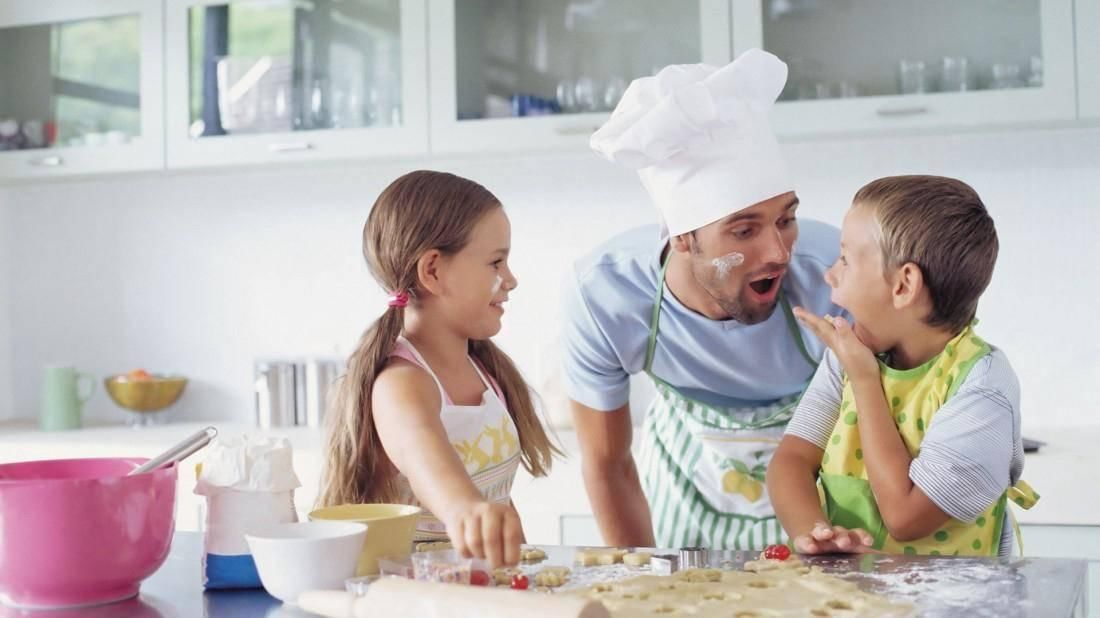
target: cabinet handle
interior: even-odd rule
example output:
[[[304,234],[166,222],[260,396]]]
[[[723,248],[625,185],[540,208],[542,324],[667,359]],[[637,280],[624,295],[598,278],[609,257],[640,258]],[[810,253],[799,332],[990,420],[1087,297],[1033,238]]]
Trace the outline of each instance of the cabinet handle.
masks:
[[[46,167],[58,167],[63,165],[64,161],[61,156],[53,155],[33,159],[28,162],[31,165]]]
[[[924,106],[910,106],[908,107],[890,107],[880,108],[876,111],[879,116],[888,117],[913,116],[927,113],[930,111],[928,107]]]
[[[294,152],[298,152],[310,150],[313,148],[312,144],[307,142],[290,142],[286,143],[275,143],[269,144],[268,149],[272,152],[279,153]]]
[[[599,127],[585,126],[561,126],[553,128],[558,135],[590,135],[599,129]]]

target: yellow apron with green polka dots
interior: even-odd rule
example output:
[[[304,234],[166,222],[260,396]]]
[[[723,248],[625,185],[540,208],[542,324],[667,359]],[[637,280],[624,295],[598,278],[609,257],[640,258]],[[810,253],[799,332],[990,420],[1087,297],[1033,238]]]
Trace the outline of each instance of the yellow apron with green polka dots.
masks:
[[[845,375],[840,414],[823,456],[820,476],[823,490],[825,511],[832,525],[866,529],[874,538],[874,548],[889,553],[936,555],[997,556],[999,548],[1007,500],[1011,499],[1024,508],[1030,508],[1039,497],[1023,480],[1012,487],[972,523],[951,519],[939,530],[924,538],[902,543],[890,537],[873,496],[863,460],[854,396],[850,380]],[[990,346],[975,334],[969,326],[947,344],[944,351],[921,366],[907,370],[892,369],[880,362],[884,392],[900,434],[911,456],[916,458],[925,433],[937,411],[953,396],[978,360],[991,352]]]

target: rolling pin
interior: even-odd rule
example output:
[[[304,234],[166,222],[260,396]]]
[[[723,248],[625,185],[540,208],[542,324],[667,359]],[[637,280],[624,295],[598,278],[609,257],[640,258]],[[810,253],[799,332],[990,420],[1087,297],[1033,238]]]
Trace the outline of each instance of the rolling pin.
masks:
[[[357,598],[346,592],[324,591],[310,591],[301,594],[298,600],[301,609],[332,618],[375,618],[382,616],[397,618],[529,618],[609,618],[610,614],[600,602],[582,598],[471,586],[414,581],[400,578],[383,578],[371,584],[365,596]]]

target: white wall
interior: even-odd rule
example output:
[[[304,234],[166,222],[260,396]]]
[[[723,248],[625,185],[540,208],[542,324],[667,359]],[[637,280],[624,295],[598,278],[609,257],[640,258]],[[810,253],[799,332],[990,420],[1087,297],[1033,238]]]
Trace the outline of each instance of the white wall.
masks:
[[[383,310],[383,295],[370,281],[360,255],[360,231],[372,201],[389,180],[414,167],[445,169],[480,180],[503,200],[513,220],[514,267],[521,279],[499,340],[537,382],[551,371],[559,285],[571,262],[602,239],[636,223],[655,221],[655,213],[633,175],[588,155],[465,160],[100,179],[7,188],[12,303],[10,334],[0,329],[0,360],[6,348],[16,360],[8,373],[0,363],[0,388],[9,372],[14,386],[14,415],[34,417],[41,365],[67,361],[99,376],[135,368],[181,372],[194,380],[173,414],[177,418],[251,419],[252,362],[255,357],[348,353],[363,328]],[[1026,426],[1099,423],[1100,391],[1086,386],[1100,382],[1100,339],[1089,319],[1099,300],[1100,254],[1092,237],[1100,222],[1095,186],[1100,170],[1100,128],[958,136],[802,142],[785,146],[799,182],[803,216],[839,223],[854,191],[869,179],[888,174],[920,172],[956,175],[973,184],[993,210],[1003,245],[993,284],[981,306],[982,334],[1007,350],[1023,382]],[[123,418],[101,389],[85,409],[95,419]]]
[[[14,303],[10,288],[11,244],[9,238],[9,218],[11,209],[8,205],[10,191],[0,186],[0,421],[9,418],[14,414],[12,393],[11,332],[10,310]]]

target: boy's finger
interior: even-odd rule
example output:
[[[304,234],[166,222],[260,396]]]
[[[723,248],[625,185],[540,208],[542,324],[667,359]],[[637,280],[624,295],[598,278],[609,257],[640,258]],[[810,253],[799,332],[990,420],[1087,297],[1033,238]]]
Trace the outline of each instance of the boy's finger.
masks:
[[[873,545],[874,539],[866,530],[862,529],[856,529],[855,531],[859,537],[862,544],[869,547]]]
[[[796,553],[811,554],[819,553],[820,549],[819,545],[815,542],[809,534],[796,537],[794,543]]]

